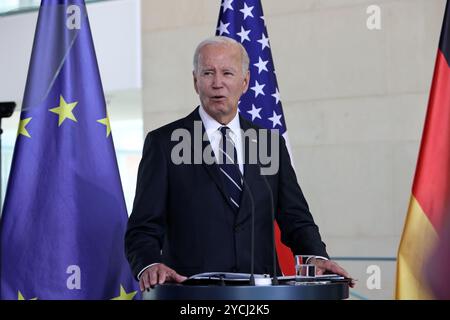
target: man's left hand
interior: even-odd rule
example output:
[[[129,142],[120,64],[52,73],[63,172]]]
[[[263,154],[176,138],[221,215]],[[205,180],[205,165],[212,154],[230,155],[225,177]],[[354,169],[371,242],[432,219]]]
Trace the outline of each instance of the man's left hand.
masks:
[[[345,277],[351,279],[349,285],[352,289],[355,285],[355,282],[347,272],[346,270],[341,267],[335,262],[334,261],[315,258],[313,258],[307,263],[314,264],[316,267],[316,275],[322,275],[326,273],[328,273],[337,274]]]

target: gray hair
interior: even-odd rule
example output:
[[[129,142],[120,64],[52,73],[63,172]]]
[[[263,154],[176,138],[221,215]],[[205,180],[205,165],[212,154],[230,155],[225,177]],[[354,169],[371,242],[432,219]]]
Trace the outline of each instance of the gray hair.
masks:
[[[247,52],[243,45],[235,40],[231,38],[223,36],[215,36],[208,38],[199,43],[196,49],[194,54],[193,61],[194,72],[197,73],[198,69],[198,61],[200,53],[200,50],[204,47],[208,45],[216,45],[220,44],[237,45],[241,51],[242,69],[242,74],[245,75],[249,69],[249,57]]]

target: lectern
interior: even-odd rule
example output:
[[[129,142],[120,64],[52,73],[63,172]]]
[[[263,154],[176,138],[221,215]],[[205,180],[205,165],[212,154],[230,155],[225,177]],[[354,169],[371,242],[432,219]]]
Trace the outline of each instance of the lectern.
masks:
[[[230,284],[224,283],[206,284],[167,284],[159,285],[149,291],[144,292],[143,297],[144,300],[336,300],[347,299],[349,296],[349,281],[342,281],[325,280],[321,279],[320,281],[307,281],[303,282],[297,281],[280,281],[280,285],[270,285],[252,286],[241,284]]]

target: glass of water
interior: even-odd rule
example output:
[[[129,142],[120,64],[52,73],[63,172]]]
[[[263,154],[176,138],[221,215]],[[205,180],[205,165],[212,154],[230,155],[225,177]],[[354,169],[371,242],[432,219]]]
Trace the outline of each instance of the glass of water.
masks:
[[[315,277],[316,273],[316,267],[315,265],[311,263],[312,264],[308,263],[313,259],[310,259],[316,256],[308,255],[295,255],[295,263],[296,277],[302,278],[306,278]]]

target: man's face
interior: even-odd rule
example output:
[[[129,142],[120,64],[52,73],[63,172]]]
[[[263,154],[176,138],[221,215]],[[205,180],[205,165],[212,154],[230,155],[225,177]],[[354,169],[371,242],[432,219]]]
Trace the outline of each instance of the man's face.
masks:
[[[209,115],[222,124],[226,124],[233,119],[237,111],[237,104],[242,94],[247,90],[249,81],[249,71],[244,75],[242,72],[242,59],[240,50],[238,46],[229,44],[211,44],[203,47],[200,51],[198,59],[198,70],[193,73],[195,89],[205,110]]]

